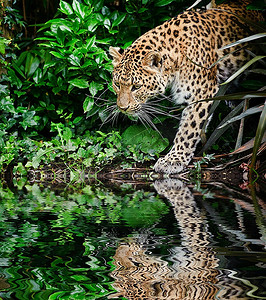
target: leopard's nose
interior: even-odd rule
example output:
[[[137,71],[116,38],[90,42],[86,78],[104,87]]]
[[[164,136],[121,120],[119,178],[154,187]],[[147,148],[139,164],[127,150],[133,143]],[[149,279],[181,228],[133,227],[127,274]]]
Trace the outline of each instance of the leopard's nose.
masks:
[[[118,106],[118,107],[122,112],[126,112],[129,108],[130,106],[129,105],[127,106],[122,107],[124,106]]]

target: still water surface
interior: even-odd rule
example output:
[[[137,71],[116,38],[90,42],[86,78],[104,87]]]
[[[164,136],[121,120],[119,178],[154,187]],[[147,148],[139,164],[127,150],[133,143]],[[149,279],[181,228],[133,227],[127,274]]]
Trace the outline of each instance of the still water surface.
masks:
[[[178,180],[166,180],[135,188],[127,184],[118,185],[111,188],[101,185],[72,187],[58,190],[34,185],[26,185],[21,189],[1,188],[0,217],[1,221],[0,246],[0,299],[184,299],[188,300],[223,299],[266,299],[266,279],[265,230],[265,202],[258,196],[255,201],[248,193],[237,191],[214,184],[195,190],[192,185],[188,187]]]

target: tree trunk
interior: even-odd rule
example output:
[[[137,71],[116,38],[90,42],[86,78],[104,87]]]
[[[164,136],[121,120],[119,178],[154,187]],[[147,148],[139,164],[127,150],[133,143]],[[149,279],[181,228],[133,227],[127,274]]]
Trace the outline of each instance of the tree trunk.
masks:
[[[5,24],[6,8],[10,6],[12,6],[12,1],[14,0],[0,0],[0,77],[1,75],[1,74],[5,73],[4,64],[3,65],[3,60],[5,56],[5,39],[8,40],[12,39],[13,35],[12,28],[9,28],[8,24]]]

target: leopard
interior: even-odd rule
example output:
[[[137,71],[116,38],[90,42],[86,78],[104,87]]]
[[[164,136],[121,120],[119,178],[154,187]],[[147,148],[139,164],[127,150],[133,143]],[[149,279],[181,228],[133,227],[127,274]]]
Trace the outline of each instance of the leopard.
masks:
[[[145,105],[155,99],[170,90],[172,99],[176,105],[184,105],[179,126],[170,150],[165,156],[158,159],[154,167],[156,172],[168,174],[179,173],[186,169],[193,157],[197,146],[201,139],[203,129],[207,128],[213,98],[217,93],[221,84],[249,60],[249,54],[241,43],[225,50],[223,47],[250,35],[256,31],[254,24],[263,21],[263,15],[259,11],[247,10],[248,0],[238,2],[223,3],[214,7],[197,10],[188,9],[160,25],[148,31],[138,38],[126,49],[110,46],[109,51],[113,65],[112,82],[113,88],[118,97],[116,103],[119,111],[129,116],[137,117],[146,116]],[[207,98],[210,101],[202,101]]]
[[[121,239],[112,260],[113,268],[110,275],[114,280],[113,287],[116,292],[109,295],[107,299],[116,299],[121,298],[130,300],[141,299],[160,299],[209,300],[213,299],[234,300],[250,300],[255,298],[248,296],[251,292],[251,285],[241,278],[234,277],[232,270],[221,268],[218,254],[212,243],[212,236],[209,230],[206,211],[198,205],[196,198],[187,184],[180,180],[175,178],[168,178],[161,180],[156,180],[153,185],[158,194],[167,200],[175,217],[175,222],[179,225],[180,231],[180,245],[172,245],[167,256],[160,256],[151,251],[155,244],[149,240],[154,238],[154,234],[148,231],[146,232],[141,231],[129,237]]]

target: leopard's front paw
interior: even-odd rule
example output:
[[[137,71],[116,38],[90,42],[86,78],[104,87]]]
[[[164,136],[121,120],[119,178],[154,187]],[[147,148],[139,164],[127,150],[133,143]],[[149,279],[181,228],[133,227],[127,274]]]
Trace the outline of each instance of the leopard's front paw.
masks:
[[[172,158],[171,156],[167,155],[164,157],[159,159],[156,163],[154,167],[154,170],[157,172],[169,174],[174,174],[179,173],[185,168],[185,164],[184,164],[176,159],[177,158]]]

